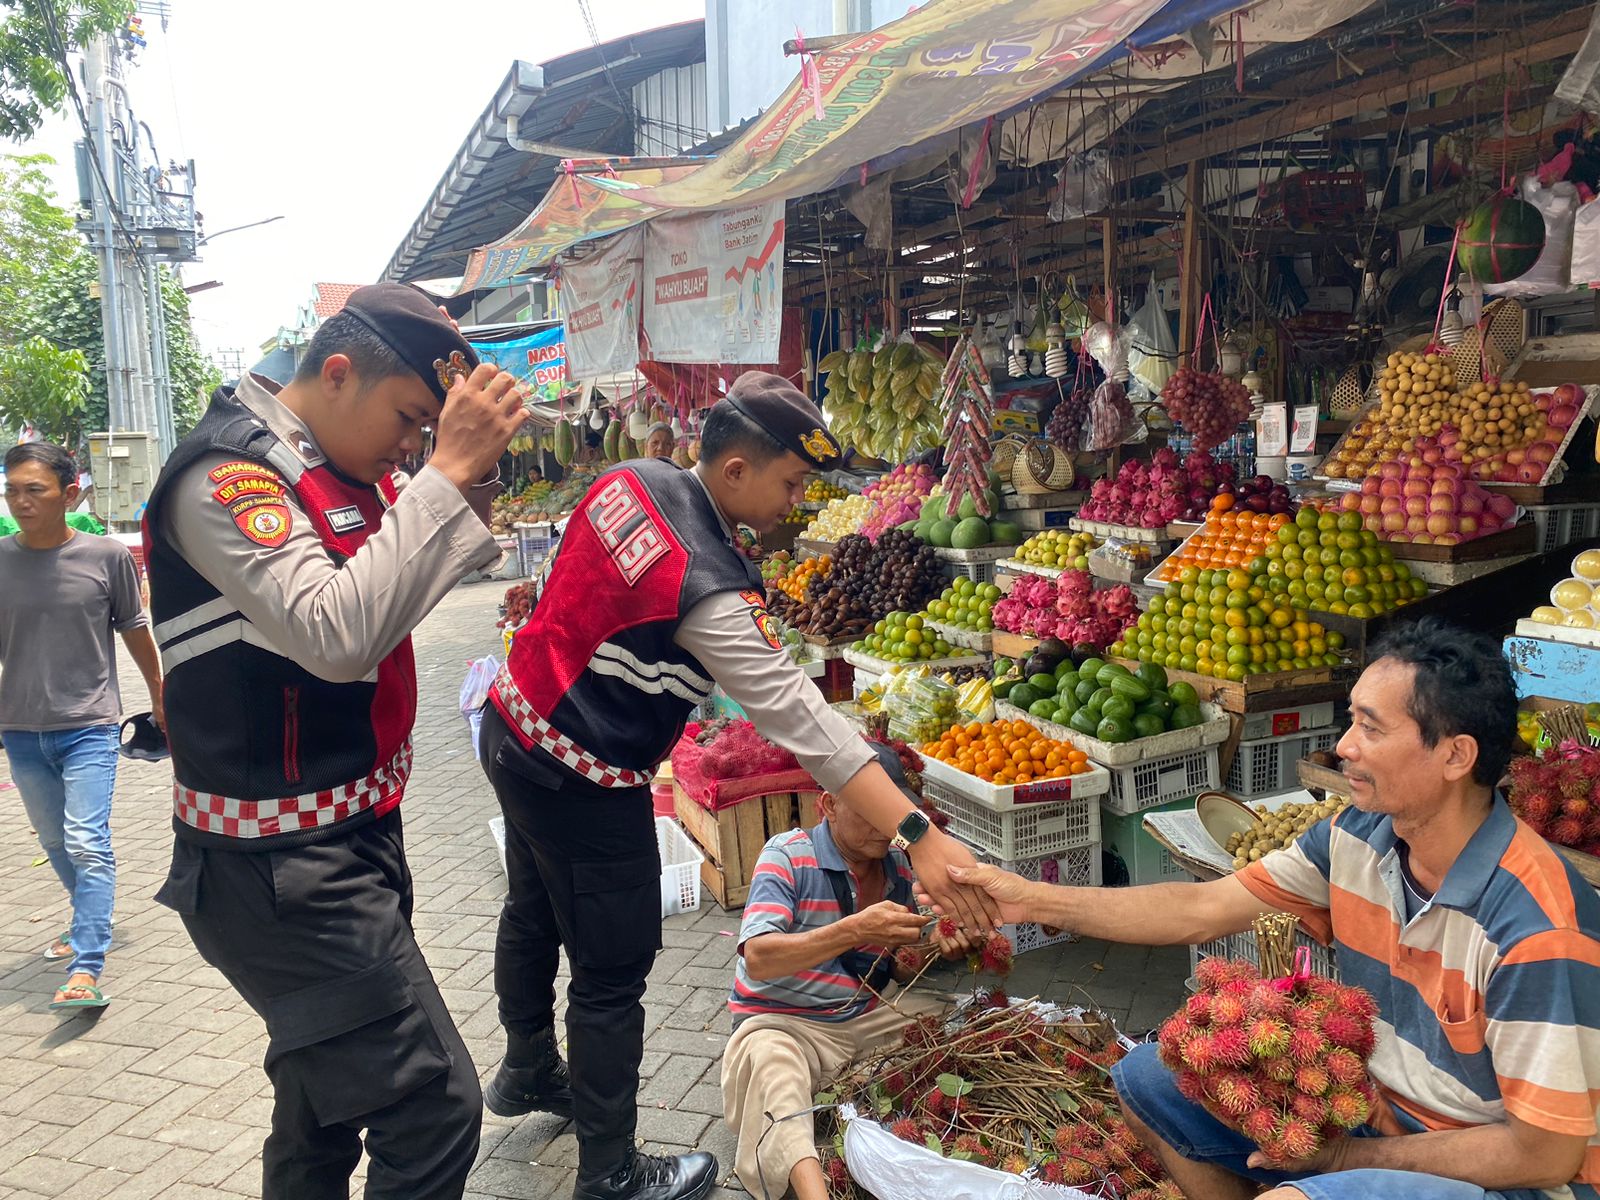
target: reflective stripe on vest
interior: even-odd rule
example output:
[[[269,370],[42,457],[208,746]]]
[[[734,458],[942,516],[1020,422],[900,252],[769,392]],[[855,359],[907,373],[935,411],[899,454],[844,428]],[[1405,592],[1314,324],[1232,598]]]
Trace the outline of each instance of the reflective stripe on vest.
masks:
[[[564,766],[594,783],[607,788],[634,788],[648,786],[653,778],[651,774],[611,766],[601,761],[556,730],[537,714],[522,695],[507,668],[502,667],[494,682],[492,690],[502,712],[519,732],[534,745],[549,754]]]
[[[195,829],[232,838],[250,839],[325,827],[379,805],[403,791],[412,766],[412,747],[408,737],[393,760],[364,779],[335,788],[298,796],[264,800],[246,800],[194,792],[174,784],[174,812],[179,820]]]

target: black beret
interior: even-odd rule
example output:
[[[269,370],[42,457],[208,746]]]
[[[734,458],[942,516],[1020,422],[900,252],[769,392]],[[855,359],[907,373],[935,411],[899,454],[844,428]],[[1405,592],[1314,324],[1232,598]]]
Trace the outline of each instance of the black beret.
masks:
[[[409,284],[381,283],[360,288],[351,295],[343,310],[362,322],[382,340],[425,382],[442,404],[450,385],[449,378],[454,370],[470,373],[480,362],[476,353],[429,296]]]
[[[830,467],[842,457],[843,451],[828,429],[822,413],[801,391],[781,376],[763,372],[749,372],[738,377],[723,401],[762,428],[784,447],[819,468]]]
[[[920,808],[924,800],[910,786],[898,753],[886,743],[868,740],[868,745],[874,752],[880,765],[884,768],[890,779],[912,802]]]

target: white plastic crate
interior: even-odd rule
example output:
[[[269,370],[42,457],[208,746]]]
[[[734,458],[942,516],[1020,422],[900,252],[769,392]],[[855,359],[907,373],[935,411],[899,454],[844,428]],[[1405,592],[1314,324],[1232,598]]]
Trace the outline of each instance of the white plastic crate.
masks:
[[[1018,860],[1051,856],[1072,849],[1098,845],[1100,841],[1100,814],[1098,801],[1093,796],[1076,796],[1062,803],[1025,806],[1000,812],[924,773],[923,784],[925,796],[950,817],[949,832],[978,851],[1003,859]]]
[[[554,525],[550,522],[515,523],[518,562],[523,578],[533,575],[549,556],[555,543]]]
[[[995,562],[963,563],[944,561],[940,563],[944,572],[952,579],[968,578],[981,585],[995,582],[996,566]]]
[[[1296,762],[1312,752],[1330,749],[1337,743],[1341,732],[1335,727],[1282,736],[1241,741],[1223,788],[1238,798],[1253,798],[1298,786]]]
[[[1018,860],[1007,860],[994,855],[976,852],[980,861],[994,863],[1029,880],[1076,887],[1098,887],[1101,883],[1101,862],[1099,845],[1091,845],[1067,851],[1059,855]],[[1066,929],[1048,933],[1034,921],[1003,925],[1000,931],[1010,939],[1016,955],[1059,944],[1077,940],[1077,934]]]
[[[1246,931],[1190,947],[1191,980],[1201,958],[1220,957],[1245,960],[1259,967],[1259,950],[1253,932]],[[1309,949],[1311,970],[1314,974],[1337,981],[1339,976],[1334,952],[1331,947],[1323,946],[1301,930],[1296,930],[1295,945]]]
[[[1526,510],[1536,528],[1538,553],[1547,553],[1575,541],[1595,536],[1600,530],[1600,503],[1540,506],[1528,506]]]
[[[666,816],[655,816],[657,846],[661,864],[660,891],[662,917],[697,911],[701,904],[701,868],[705,856],[674,819]]]
[[[1219,760],[1216,745],[1197,749],[1150,759],[1126,767],[1110,768],[1110,789],[1101,801],[1105,807],[1118,814],[1129,815],[1173,800],[1190,797],[1219,785]]]

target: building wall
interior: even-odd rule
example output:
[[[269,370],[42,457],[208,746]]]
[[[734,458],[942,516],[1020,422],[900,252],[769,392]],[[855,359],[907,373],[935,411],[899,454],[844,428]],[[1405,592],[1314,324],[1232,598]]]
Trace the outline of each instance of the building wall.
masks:
[[[917,0],[706,0],[707,87],[710,123],[714,132],[752,117],[770,105],[799,73],[800,61],[783,55],[783,42],[795,37],[797,29],[808,38],[870,29],[906,14]]]
[[[702,61],[686,66],[668,69],[643,81],[633,89],[633,102],[640,121],[634,153],[643,156],[671,156],[704,141],[709,135],[706,88],[706,63]]]

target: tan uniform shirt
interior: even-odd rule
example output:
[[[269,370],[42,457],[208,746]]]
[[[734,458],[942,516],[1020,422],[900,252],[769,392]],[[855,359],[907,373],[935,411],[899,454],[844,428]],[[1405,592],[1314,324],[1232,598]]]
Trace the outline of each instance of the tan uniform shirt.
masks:
[[[793,754],[821,787],[835,794],[876,755],[845,719],[830,708],[819,691],[782,648],[772,646],[755,622],[761,608],[736,592],[722,592],[697,603],[680,625],[673,641],[698,659],[765,737]],[[734,535],[728,521],[717,512],[731,547]],[[704,487],[698,472],[689,472]]]
[[[196,461],[177,480],[164,516],[171,540],[185,560],[235,607],[274,651],[329,682],[351,682],[370,677],[378,665],[462,577],[496,561],[500,552],[493,538],[451,481],[430,466],[418,472],[356,554],[340,566],[330,556],[292,490],[285,494],[292,515],[287,539],[273,548],[245,537],[226,507],[214,500],[207,472],[237,457],[219,453]],[[235,397],[258,415],[309,468],[326,462],[307,427],[277,399],[271,382],[248,375],[241,380]]]

